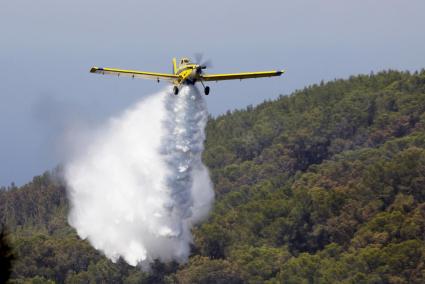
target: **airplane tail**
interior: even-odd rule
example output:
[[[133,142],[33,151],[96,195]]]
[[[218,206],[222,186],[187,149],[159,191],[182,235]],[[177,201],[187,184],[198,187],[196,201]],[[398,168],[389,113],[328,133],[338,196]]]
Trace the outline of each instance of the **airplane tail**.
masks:
[[[173,74],[176,74],[177,72],[177,65],[176,58],[173,58],[172,62],[173,64]]]

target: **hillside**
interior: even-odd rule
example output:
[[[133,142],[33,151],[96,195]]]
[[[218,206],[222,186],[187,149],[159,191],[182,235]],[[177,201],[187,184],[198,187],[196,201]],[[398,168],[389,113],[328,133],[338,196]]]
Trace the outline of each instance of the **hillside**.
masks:
[[[393,71],[357,76],[312,86],[275,100],[208,120],[204,160],[210,171],[217,197],[214,209],[208,221],[194,229],[193,253],[189,263],[185,265],[156,263],[151,273],[144,273],[121,262],[115,265],[93,249],[87,242],[79,240],[74,230],[67,225],[66,216],[68,207],[64,186],[55,172],[36,177],[28,184],[19,188],[13,186],[0,190],[0,221],[7,225],[17,258],[13,270],[13,283],[44,283],[48,280],[65,283],[194,283],[425,283],[425,70],[413,73]]]

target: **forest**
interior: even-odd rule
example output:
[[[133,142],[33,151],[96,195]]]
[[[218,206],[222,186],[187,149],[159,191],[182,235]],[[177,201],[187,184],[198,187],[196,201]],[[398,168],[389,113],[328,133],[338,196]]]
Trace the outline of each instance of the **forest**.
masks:
[[[203,160],[210,170],[216,196],[215,205],[207,221],[193,229],[194,240],[190,260],[185,264],[155,262],[150,272],[143,272],[120,261],[114,264],[84,241],[79,239],[74,229],[67,224],[68,203],[60,167],[36,177],[26,185],[2,187],[0,191],[0,217],[13,258],[10,283],[425,283],[425,70],[414,72],[389,70],[316,84],[253,107],[230,112],[208,120]]]

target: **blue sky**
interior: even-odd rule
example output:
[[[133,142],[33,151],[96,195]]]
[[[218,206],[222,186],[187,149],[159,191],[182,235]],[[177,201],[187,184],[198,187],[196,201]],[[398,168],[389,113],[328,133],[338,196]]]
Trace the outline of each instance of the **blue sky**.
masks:
[[[165,85],[149,81],[93,75],[87,72],[92,65],[166,72],[171,70],[171,57],[190,56],[200,51],[215,64],[210,73],[264,70],[285,68],[287,72],[283,78],[262,79],[216,83],[211,84],[211,94],[207,99],[209,110],[214,115],[264,101],[317,82],[385,69],[415,70],[425,68],[425,16],[425,0],[367,0],[361,1],[327,0],[267,1],[225,0],[211,1],[191,0],[187,1],[91,0],[58,1],[54,0],[13,0],[0,3],[0,161],[0,185],[7,185],[14,181],[21,185],[36,175],[59,164],[67,153],[61,142],[64,132],[70,123],[96,125],[119,113],[143,97],[161,90]]]

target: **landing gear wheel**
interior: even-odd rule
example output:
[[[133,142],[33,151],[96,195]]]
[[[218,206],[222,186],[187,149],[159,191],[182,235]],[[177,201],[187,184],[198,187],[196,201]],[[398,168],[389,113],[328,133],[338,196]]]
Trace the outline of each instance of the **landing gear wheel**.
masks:
[[[176,85],[175,87],[174,85],[173,90],[174,95],[178,95],[179,91],[178,87]]]
[[[209,95],[210,89],[209,85],[208,87],[207,85],[204,89],[204,91],[205,95]]]

